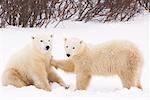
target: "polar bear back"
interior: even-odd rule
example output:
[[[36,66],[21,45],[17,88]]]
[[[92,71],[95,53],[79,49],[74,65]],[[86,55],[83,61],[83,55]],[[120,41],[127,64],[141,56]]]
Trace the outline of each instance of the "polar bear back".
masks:
[[[101,44],[95,45],[91,48],[91,46],[88,46],[92,59],[92,63],[91,68],[90,68],[93,74],[101,74],[108,75],[115,74],[121,71],[121,70],[125,70],[130,69],[127,67],[134,67],[132,68],[139,67],[137,64],[139,63],[142,64],[143,62],[142,56],[140,52],[136,46],[132,43],[127,41],[110,41]]]

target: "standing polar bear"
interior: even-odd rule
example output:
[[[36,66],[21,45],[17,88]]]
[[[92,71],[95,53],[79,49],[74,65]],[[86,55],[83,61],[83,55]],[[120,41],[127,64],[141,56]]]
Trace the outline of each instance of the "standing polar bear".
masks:
[[[143,58],[140,51],[138,49],[135,45],[127,41],[111,41],[107,42],[97,45],[92,45],[88,44],[77,38],[66,38],[65,41],[64,45],[66,53],[66,55],[71,59],[63,60],[55,60],[53,59],[51,63],[55,66],[69,72],[74,72],[75,70],[76,76],[76,89],[79,90],[84,90],[86,89],[88,85],[92,75],[102,75],[107,76],[114,75],[118,75],[120,78],[124,87],[129,89],[132,86],[138,87],[138,88],[142,89],[142,87],[140,81],[141,70],[143,63]]]
[[[49,82],[53,82],[53,81],[58,83],[62,86],[66,87],[67,89],[67,86],[63,81],[55,72],[52,67],[50,63],[52,50],[52,34],[36,34],[36,35],[32,37],[32,39],[31,43],[30,43],[18,52],[11,57],[9,63],[8,61],[7,67],[2,76],[2,83],[4,86],[9,85],[13,85],[17,87],[21,87],[30,85],[34,85],[38,88],[50,91],[51,89]]]

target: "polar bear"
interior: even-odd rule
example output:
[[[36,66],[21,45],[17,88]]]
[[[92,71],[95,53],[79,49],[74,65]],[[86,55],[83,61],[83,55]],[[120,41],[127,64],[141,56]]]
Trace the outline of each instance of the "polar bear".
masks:
[[[38,88],[45,90],[50,91],[51,89],[49,82],[56,82],[62,86],[66,87],[64,88],[68,88],[68,87],[63,81],[55,72],[50,63],[51,58],[52,54],[52,41],[53,35],[51,34],[34,34],[30,43],[11,57],[6,67],[7,67],[2,76],[2,84],[5,86],[9,85],[13,85],[17,87],[21,87],[30,85],[34,85]]]
[[[89,84],[92,75],[100,75],[107,76],[114,75],[118,75],[120,78],[124,87],[129,89],[132,86],[138,87],[138,88],[142,89],[141,82],[140,84],[140,79],[143,63],[143,57],[141,53],[137,47],[132,43],[128,41],[116,40],[114,40],[102,43],[97,45],[93,45],[86,43],[83,41],[77,38],[65,38],[64,46],[65,48],[66,54],[69,59],[65,60],[58,60],[52,59],[52,63],[56,68],[60,68],[68,72],[75,72],[76,74],[76,89],[79,90],[86,90]]]

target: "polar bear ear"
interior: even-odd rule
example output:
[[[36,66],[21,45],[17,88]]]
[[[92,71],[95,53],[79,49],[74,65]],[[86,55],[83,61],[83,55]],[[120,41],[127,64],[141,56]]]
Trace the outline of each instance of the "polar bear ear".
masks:
[[[80,43],[81,45],[83,42],[83,40],[81,40]]]
[[[67,41],[67,38],[64,38],[64,41]]]
[[[53,35],[51,33],[50,37],[53,38]]]

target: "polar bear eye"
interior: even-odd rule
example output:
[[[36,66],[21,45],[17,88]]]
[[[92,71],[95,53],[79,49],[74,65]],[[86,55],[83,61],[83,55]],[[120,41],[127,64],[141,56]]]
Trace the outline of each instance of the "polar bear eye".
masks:
[[[75,47],[71,48],[74,49],[75,49]]]
[[[50,42],[50,40],[47,41]]]
[[[43,42],[43,40],[40,40],[40,42]]]
[[[68,48],[68,46],[65,47]]]

